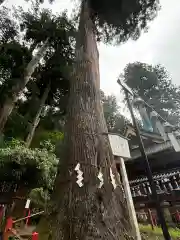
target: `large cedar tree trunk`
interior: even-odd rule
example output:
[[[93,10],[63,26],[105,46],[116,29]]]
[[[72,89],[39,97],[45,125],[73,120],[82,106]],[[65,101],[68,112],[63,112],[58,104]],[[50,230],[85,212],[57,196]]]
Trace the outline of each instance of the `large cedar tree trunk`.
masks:
[[[99,239],[113,240],[131,238],[128,234],[130,227],[126,207],[126,203],[118,179],[117,171],[114,162],[107,134],[107,128],[105,122],[101,103],[100,102],[100,91],[99,60],[97,45],[93,31],[93,24],[91,20],[87,1],[85,0],[82,5],[81,10],[79,29],[76,46],[76,62],[71,82],[69,106],[66,127],[64,156],[61,157],[61,165],[59,166],[54,189],[52,196],[52,210],[51,214],[53,227],[52,225],[52,240],[72,240],[76,239],[80,240]],[[83,173],[82,188],[77,185],[77,175],[74,169],[79,162],[80,169]],[[110,167],[115,175],[117,187],[114,190],[110,176]],[[103,175],[104,183],[102,188],[98,188],[100,182],[97,176],[101,168]]]
[[[11,92],[5,100],[0,107],[0,132],[1,134],[3,130],[8,118],[10,115],[19,97],[22,93],[28,82],[29,82],[30,78],[38,64],[41,59],[44,55],[47,49],[48,45],[48,39],[32,59],[27,66],[24,73],[24,77],[16,80],[16,84],[12,87]]]
[[[26,142],[26,146],[28,147],[30,146],[36,129],[40,121],[40,117],[46,101],[47,100],[50,89],[50,83],[46,88],[44,92],[40,101],[40,104],[37,112],[33,120],[31,126],[30,124],[30,128],[27,136],[25,142]]]

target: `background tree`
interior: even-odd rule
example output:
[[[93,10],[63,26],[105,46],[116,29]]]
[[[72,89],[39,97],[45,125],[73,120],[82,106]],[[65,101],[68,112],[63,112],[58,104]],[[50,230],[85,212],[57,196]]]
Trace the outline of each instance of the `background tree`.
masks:
[[[117,178],[117,171],[113,164],[113,158],[107,134],[107,129],[104,118],[102,106],[100,102],[100,90],[99,59],[96,38],[101,39],[107,42],[114,39],[118,42],[123,42],[130,38],[137,39],[142,29],[146,27],[148,21],[153,19],[158,8],[158,1],[125,1],[83,0],[81,3],[78,32],[76,40],[76,56],[74,68],[70,84],[70,93],[65,132],[65,142],[63,160],[59,168],[52,197],[52,209],[51,216],[54,217],[53,224],[53,239],[69,239],[73,238],[84,239],[122,239],[126,238],[130,227],[127,218],[126,211],[122,191],[119,186],[114,190],[110,180],[110,168],[112,168],[113,173]],[[78,162],[83,173],[82,187],[80,188],[76,182],[76,173],[74,170]],[[102,190],[98,188],[99,183],[97,178],[99,170],[103,171],[104,183]]]
[[[108,132],[114,133],[118,133],[123,135],[124,133],[125,128],[126,124],[128,121],[124,115],[120,114],[121,110],[119,106],[118,105],[116,97],[113,95],[108,95],[106,96],[101,90],[101,100],[102,100],[104,116],[105,118],[108,130]]]
[[[4,176],[8,176],[10,182],[14,181],[18,182],[26,183],[27,191],[29,191],[34,187],[48,188],[52,187],[57,168],[52,164],[52,160],[56,159],[54,153],[55,144],[63,139],[63,134],[57,131],[53,124],[49,123],[49,119],[55,119],[64,113],[66,108],[65,104],[69,87],[69,72],[71,70],[74,54],[74,28],[70,21],[67,20],[66,13],[59,16],[53,16],[51,12],[46,10],[39,11],[37,8],[32,11],[24,12],[21,8],[16,11],[16,17],[14,20],[14,9],[11,13],[9,9],[3,8],[1,10],[0,23],[2,27],[0,30],[0,49],[1,53],[0,60],[0,89],[1,95],[0,104],[4,105],[4,99],[13,94],[11,90],[16,83],[15,77],[19,77],[32,57],[33,51],[38,49],[46,38],[45,34],[49,27],[56,36],[51,38],[45,55],[43,61],[39,62],[29,82],[19,98],[4,131],[5,137],[0,149],[1,163],[1,178],[0,182],[4,181]],[[28,132],[33,127],[41,112],[44,104],[47,109],[47,113],[41,127],[41,135],[37,136],[33,145],[33,149],[28,149],[23,144],[18,146],[14,143],[13,136],[22,139],[26,136],[28,126]],[[16,204],[14,215],[21,217],[23,213],[24,203]],[[22,179],[16,179],[11,176],[15,170],[22,172]],[[47,100],[42,105],[42,96],[50,84]],[[30,174],[34,173],[34,183],[28,176],[28,170]],[[53,166],[53,174],[49,170],[50,165]],[[52,24],[52,19],[56,22]]]
[[[46,64],[40,64],[43,72],[49,68],[49,77],[50,79],[50,74],[53,64],[52,55],[58,60],[57,67],[61,64],[61,80],[63,77],[65,72],[65,68],[68,68],[69,60],[72,56],[72,52],[74,28],[71,22],[67,18],[66,14],[64,13],[58,16],[54,16],[49,10],[39,8],[37,3],[32,7],[32,11],[25,12],[21,9],[17,9],[16,16],[20,23],[20,28],[23,32],[22,33],[23,37],[21,37],[22,45],[14,41],[1,46],[1,66],[4,71],[8,69],[10,73],[9,81],[7,81],[1,89],[3,93],[3,97],[1,101],[0,118],[0,129],[3,130],[3,129],[8,117],[12,111],[14,104],[18,101],[19,97],[23,93],[24,89],[30,80],[35,79],[34,73],[35,68],[40,67],[39,64],[40,59],[44,56],[46,51],[48,51],[44,59]],[[27,55],[28,50],[31,57],[34,50],[38,51],[37,52],[30,62],[24,60]],[[61,81],[62,89],[64,81]],[[17,46],[19,52],[17,53]],[[58,55],[60,59],[57,59]],[[47,61],[49,61],[49,67]],[[55,74],[55,70],[54,70],[53,74]],[[23,59],[23,54],[25,55]]]
[[[27,139],[27,144],[30,145],[32,139],[36,128],[40,119],[40,115],[41,115],[46,103],[48,107],[57,107],[56,112],[62,112],[62,114],[65,114],[65,110],[66,108],[69,90],[69,80],[70,74],[68,73],[72,71],[72,65],[74,56],[73,35],[75,34],[73,26],[69,22],[69,26],[66,22],[66,29],[64,28],[66,32],[63,39],[60,32],[60,37],[53,40],[50,51],[48,51],[44,58],[45,63],[38,67],[35,75],[37,75],[35,83],[39,90],[39,93],[41,97],[38,109],[35,115],[28,134]],[[62,25],[62,18],[59,18],[57,24]],[[68,31],[71,32],[71,42],[69,42],[69,38]],[[58,32],[58,29],[55,30]]]
[[[162,65],[157,65],[153,66],[145,63],[135,62],[136,63],[131,63],[127,65],[121,77],[129,87],[135,91],[139,96],[156,110],[164,119],[168,121],[172,124],[180,124],[180,87],[174,85],[166,69]]]
[[[7,120],[13,109],[15,104],[18,100],[20,95],[22,94],[24,89],[26,85],[29,81],[31,76],[34,71],[40,60],[43,56],[47,48],[47,43],[44,44],[39,50],[36,55],[32,58],[28,64],[24,63],[25,67],[23,70],[23,65],[21,62],[20,67],[21,69],[17,69],[17,68],[13,66],[12,79],[11,84],[12,84],[11,88],[9,83],[8,88],[9,89],[5,91],[5,94],[3,94],[4,99],[1,103],[0,114],[0,131],[2,132],[6,123]],[[1,51],[1,56],[10,57],[10,62],[12,59],[12,63],[14,66],[14,61],[9,54],[9,43],[7,48],[6,49],[3,45]],[[14,44],[13,42],[13,46],[14,48]],[[23,61],[23,60],[24,59],[20,60]],[[19,57],[18,60],[20,59]],[[22,74],[23,71],[23,76]]]
[[[9,9],[5,7],[1,7],[0,10],[0,42],[3,43],[8,43],[6,42],[14,40],[15,36],[16,38],[18,34],[18,26],[16,22],[14,20],[10,15],[10,13]]]

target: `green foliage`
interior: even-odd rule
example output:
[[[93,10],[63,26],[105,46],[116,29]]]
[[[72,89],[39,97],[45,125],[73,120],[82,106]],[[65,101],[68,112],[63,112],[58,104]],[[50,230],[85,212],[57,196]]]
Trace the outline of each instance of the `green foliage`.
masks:
[[[16,14],[17,18],[21,21],[21,30],[26,32],[24,36],[24,40],[28,41],[27,42],[31,41],[37,43],[35,44],[39,44],[43,42],[47,39],[51,40],[49,42],[52,46],[55,42],[61,44],[62,46],[62,50],[66,51],[70,45],[69,44],[69,37],[71,37],[75,35],[75,31],[74,27],[72,23],[67,17],[66,11],[59,15],[53,15],[51,10],[42,8],[41,9],[37,0],[34,4],[32,1],[31,8],[27,10],[29,11],[24,11],[22,7],[17,8]],[[65,44],[67,48],[64,48]]]
[[[3,148],[15,148],[21,146],[25,146],[24,142],[21,140],[14,138],[9,139],[11,140],[6,139],[3,143],[4,144],[0,147]]]
[[[141,29],[146,29],[148,22],[154,19],[159,8],[159,0],[142,0],[144,1],[138,0],[137,1],[131,0],[112,0],[111,2],[108,0],[89,0],[89,6],[92,11],[92,16],[97,26],[101,29],[99,32],[101,37],[106,41],[111,41],[114,37],[118,43],[126,41],[131,38],[136,40],[140,35]]]
[[[29,54],[28,48],[25,47],[18,43],[19,42],[12,41],[12,42],[1,44],[0,49],[0,56],[1,54],[0,62],[0,66],[6,69],[8,69],[12,71],[12,76],[10,77],[20,77],[20,75],[23,70],[31,58],[31,54]]]
[[[147,30],[148,26],[148,22],[153,20],[156,15],[158,10],[160,9],[159,0],[142,0],[144,1],[138,0],[137,1],[131,0],[112,0],[111,2],[108,0],[78,0],[82,3],[83,1],[84,3],[88,2],[88,5],[91,12],[91,17],[96,27],[96,32],[99,40],[103,40],[105,42],[112,42],[114,39],[116,43],[126,42],[130,38],[136,40],[140,35],[142,29]],[[50,0],[49,2],[54,2],[54,0]],[[39,2],[44,2],[43,0]]]
[[[64,136],[62,132],[54,131],[47,131],[43,129],[42,131],[39,130],[35,136],[32,143],[32,146],[39,147],[46,146],[46,148],[51,149],[53,149],[57,142],[62,141]],[[52,148],[51,147],[52,144]]]
[[[23,46],[17,42],[13,40],[13,41],[6,43],[0,45],[0,68],[2,72],[2,81],[3,85],[1,86],[0,93],[0,97],[1,103],[3,102],[5,96],[12,95],[12,88],[17,84],[17,80],[18,80],[23,76],[24,70],[31,58],[31,55],[27,47]],[[8,77],[3,80],[4,76],[3,75],[5,72],[8,73]],[[6,74],[5,77],[7,76]]]
[[[166,69],[160,65],[153,66],[145,63],[135,62],[136,63],[131,63],[126,66],[123,73],[121,77],[129,87],[135,91],[138,95],[150,105],[164,118],[173,124],[178,124],[180,121],[180,87],[173,85],[170,77]]]
[[[51,142],[46,141],[46,144],[41,144],[41,148],[29,149],[25,147],[25,143],[20,140],[12,138],[11,140],[7,140],[2,142],[0,150],[0,182],[5,181],[11,183],[15,182],[22,186],[24,185],[30,188],[28,189],[35,188],[31,190],[29,197],[38,208],[44,208],[46,204],[50,197],[49,190],[52,190],[57,170],[58,160],[53,152],[55,147]],[[49,136],[51,136],[52,142],[56,139],[60,139],[57,133],[51,134],[49,132]]]
[[[44,132],[43,136],[45,137],[43,138],[49,139],[47,140],[51,141],[52,144],[56,144],[57,141],[61,141],[62,140],[64,136],[63,133],[55,131],[53,132]]]
[[[158,82],[158,78],[155,71],[154,72],[153,66],[148,64],[139,62],[134,62],[136,63],[130,63],[126,66],[124,70],[123,77],[126,83],[129,86],[135,91],[139,94],[140,92],[141,94],[141,95],[149,89],[154,87],[156,86]]]
[[[52,144],[50,140],[45,140],[42,142],[40,142],[40,148],[44,148],[48,150],[50,152],[54,152],[55,150],[55,145]]]
[[[2,37],[0,34],[0,39],[7,39],[0,42],[0,105],[3,105],[5,100],[9,97],[15,99],[17,94],[16,91],[21,83],[21,80],[24,76],[24,72],[35,50],[38,50],[47,39],[49,40],[49,46],[43,60],[39,64],[32,76],[26,90],[23,93],[24,101],[18,101],[19,108],[14,111],[12,116],[9,120],[5,132],[5,136],[21,137],[23,140],[26,135],[29,124],[33,121],[35,115],[38,110],[40,99],[49,83],[51,91],[49,93],[45,104],[45,108],[58,110],[59,116],[65,114],[66,110],[69,88],[69,76],[71,71],[74,58],[75,35],[76,33],[73,23],[67,17],[65,12],[59,15],[53,15],[51,11],[47,9],[43,9],[39,7],[38,1],[34,2],[29,10],[25,11],[21,8],[11,10],[9,9],[4,10],[3,14],[1,17],[3,26],[7,25],[9,30],[12,28],[16,30],[13,35],[2,30]],[[54,125],[53,120],[51,120],[51,125]]]
[[[55,131],[59,132],[63,132],[64,130],[65,121],[66,117],[66,112],[65,112],[60,111],[63,109],[55,107],[52,103],[43,119],[42,117],[40,127],[43,129],[50,132]],[[67,105],[66,106],[67,108]]]
[[[10,137],[13,138],[24,139],[27,134],[27,130],[30,123],[29,121],[30,121],[29,115],[23,115],[19,113],[17,109],[15,109],[12,113],[8,120],[4,130],[4,134],[6,137],[6,138]]]
[[[34,189],[30,192],[29,197],[33,203],[37,206],[41,208],[44,208],[46,204],[50,199],[50,195],[49,195],[48,191],[44,191],[44,189],[42,188],[36,188]]]
[[[140,231],[143,233],[149,234],[148,235],[149,238],[146,239],[161,239],[161,238],[157,238],[161,236],[162,237],[163,237],[162,229],[159,227],[155,227],[153,231],[151,225],[141,225],[143,224],[139,225]],[[168,228],[170,235],[172,238],[172,239],[176,240],[175,239],[177,240],[180,235],[180,232],[178,228]]]
[[[0,13],[0,42],[3,43],[8,43],[6,42],[14,40],[15,37],[17,37],[18,31],[18,27],[15,21],[11,18],[9,13],[10,13],[9,9],[1,6]]]
[[[4,148],[0,148],[0,179],[2,180],[7,179],[13,181],[22,181],[28,185],[39,186],[43,186],[47,188],[52,188],[52,186],[56,173],[58,160],[54,154],[49,152],[45,148],[39,149],[37,148],[33,149],[29,149],[24,146],[22,142],[13,139],[11,142],[5,144]]]
[[[47,37],[49,40],[49,47],[44,57],[44,61],[40,63],[33,76],[34,80],[27,85],[28,90],[25,94],[27,101],[22,104],[20,110],[22,115],[28,113],[31,120],[34,116],[36,111],[34,106],[38,106],[38,101],[41,97],[44,91],[48,84],[50,84],[51,91],[49,92],[48,97],[46,101],[46,105],[48,108],[48,113],[53,111],[58,112],[59,116],[65,114],[66,110],[67,103],[69,90],[69,80],[70,74],[72,70],[72,66],[74,58],[75,32],[74,26],[70,20],[69,21],[65,12],[61,14],[56,16],[52,14],[52,12],[46,9],[40,9],[38,5],[37,8],[33,7],[25,13],[22,9],[18,11],[18,16],[22,23],[26,32],[23,40],[32,42],[31,46],[38,45],[42,43]],[[53,124],[52,119],[48,119],[48,122]],[[57,115],[56,113],[52,115]],[[45,116],[46,120],[48,118]]]

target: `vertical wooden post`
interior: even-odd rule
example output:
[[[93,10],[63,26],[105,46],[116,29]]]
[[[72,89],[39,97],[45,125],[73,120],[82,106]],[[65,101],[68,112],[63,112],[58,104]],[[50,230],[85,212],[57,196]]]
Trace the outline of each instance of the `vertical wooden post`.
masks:
[[[12,234],[10,230],[11,230],[13,226],[13,222],[12,217],[9,217],[6,222],[5,230],[4,231],[3,238],[4,240],[8,240],[11,235],[12,237]]]
[[[122,178],[122,180],[124,188],[126,198],[127,202],[128,210],[131,222],[131,223],[136,240],[141,240],[141,237],[137,220],[136,214],[132,197],[129,184],[128,178],[125,165],[124,163],[124,159],[120,157],[118,157],[119,162],[120,166],[120,171]]]
[[[154,223],[151,211],[152,210],[148,209],[148,213],[150,222],[152,229],[153,231],[154,229]]]
[[[153,217],[153,219],[154,225],[157,226],[157,219],[155,214]]]
[[[32,238],[30,239],[34,240],[38,240],[39,238],[39,234],[37,232],[33,232],[32,234]]]
[[[176,219],[178,225],[180,221],[180,214],[178,210],[176,210]]]
[[[27,227],[29,221],[30,211],[30,201],[31,203],[30,199],[27,199],[25,206],[25,217],[27,217],[27,219],[25,221],[25,226]]]

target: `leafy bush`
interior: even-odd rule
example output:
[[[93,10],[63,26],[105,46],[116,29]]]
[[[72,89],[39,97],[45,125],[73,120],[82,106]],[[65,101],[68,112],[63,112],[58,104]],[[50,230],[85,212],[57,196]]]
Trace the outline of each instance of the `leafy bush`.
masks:
[[[37,206],[41,208],[44,208],[46,204],[50,199],[50,196],[48,191],[46,191],[42,188],[34,188],[36,189],[32,189],[31,193],[30,191],[29,197],[33,203]]]
[[[45,141],[47,141],[53,145],[56,145],[57,142],[62,141],[64,136],[62,132],[56,131],[43,131],[45,130],[37,132],[35,136],[34,137],[32,144],[33,147],[42,147],[42,145],[48,143]]]
[[[13,142],[8,143],[5,147],[0,149],[0,181],[6,181],[4,180],[14,181],[14,180],[18,181],[22,181],[28,185],[43,186],[48,188],[52,186],[56,173],[57,165],[58,161],[56,157],[52,152],[48,152],[48,150],[44,148],[40,149],[37,148],[33,149],[26,148],[22,143],[16,140],[11,141]]]

